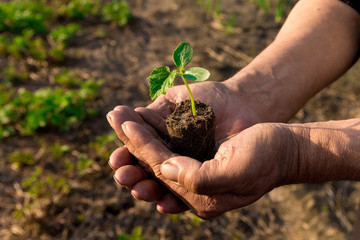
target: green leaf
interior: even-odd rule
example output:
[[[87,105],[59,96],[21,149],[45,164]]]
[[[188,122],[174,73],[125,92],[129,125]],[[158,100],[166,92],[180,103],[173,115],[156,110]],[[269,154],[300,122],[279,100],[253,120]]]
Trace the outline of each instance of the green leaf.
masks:
[[[174,80],[176,76],[177,71],[175,70],[171,72],[170,71],[169,67],[165,66],[160,66],[162,67],[155,68],[151,73],[149,77],[148,76],[150,87],[150,95],[152,100],[153,100],[162,94],[165,94],[168,88],[172,87],[174,84]]]
[[[203,68],[199,67],[194,67],[189,69],[188,69],[183,76],[187,79],[200,82],[200,81],[204,81],[208,79],[210,75],[210,72],[207,70]],[[189,78],[184,76],[193,76]],[[193,79],[194,78],[196,79]]]
[[[197,79],[194,75],[186,74],[185,74],[182,76],[186,79],[196,81]]]
[[[182,71],[186,65],[190,62],[193,56],[193,50],[190,44],[185,42],[182,42],[175,50],[173,54],[173,59],[176,66]]]

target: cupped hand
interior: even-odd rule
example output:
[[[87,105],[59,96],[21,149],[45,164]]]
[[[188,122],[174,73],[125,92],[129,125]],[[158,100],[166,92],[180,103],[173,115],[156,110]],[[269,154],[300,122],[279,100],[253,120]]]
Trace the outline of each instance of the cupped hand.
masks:
[[[174,87],[169,89],[166,95],[162,95],[147,107],[138,108],[134,111],[128,107],[122,106],[117,107],[107,115],[111,125],[117,133],[119,137],[126,145],[114,151],[110,158],[109,164],[116,171],[114,177],[117,183],[132,189],[133,196],[138,199],[148,201],[158,201],[160,204],[163,198],[167,200],[167,208],[158,209],[165,213],[177,213],[188,209],[180,200],[146,174],[144,170],[136,165],[133,157],[129,152],[129,143],[120,126],[124,121],[133,121],[143,125],[149,130],[154,138],[160,139],[157,132],[167,133],[165,125],[165,119],[174,109],[177,103],[189,98],[186,87],[182,85]],[[216,140],[220,142],[234,134],[254,124],[262,121],[250,103],[249,98],[246,94],[241,94],[223,83],[217,82],[203,82],[190,85],[194,96],[199,100],[211,106],[214,110],[216,117]]]
[[[132,121],[126,121],[121,123],[122,130],[127,139],[126,143],[129,151],[141,162],[145,163],[147,167],[162,184],[194,211],[200,217],[206,219],[218,216],[227,211],[251,204],[273,188],[281,185],[284,180],[286,169],[285,159],[288,159],[288,148],[287,143],[291,141],[291,135],[284,124],[257,124],[235,135],[221,144],[214,158],[203,163],[191,158],[177,155],[173,153],[158,139],[154,136],[144,124]],[[174,208],[174,197],[158,199],[158,210],[165,212]]]

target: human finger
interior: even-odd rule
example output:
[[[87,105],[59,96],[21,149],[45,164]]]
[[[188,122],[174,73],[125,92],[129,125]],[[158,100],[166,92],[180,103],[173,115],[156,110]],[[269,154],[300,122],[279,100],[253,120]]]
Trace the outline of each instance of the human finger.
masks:
[[[121,167],[125,165],[129,165],[133,163],[133,157],[129,151],[128,150],[126,146],[122,146],[113,151],[109,158],[109,162],[108,163],[110,167],[114,170],[116,170]]]
[[[157,210],[162,213],[167,214],[176,214],[184,212],[190,209],[188,206],[177,197],[173,194],[169,192],[170,193],[165,194],[158,203],[157,206]]]
[[[127,137],[131,146],[132,147],[128,146],[131,153],[139,160],[140,164],[142,163],[148,166],[150,169],[146,169],[154,173],[157,178],[159,173],[159,168],[162,162],[166,160],[169,156],[174,156],[177,154],[172,153],[161,141],[153,137],[153,135],[142,125],[132,121],[128,121],[121,124],[123,132]]]
[[[160,184],[155,181],[151,179],[145,179],[143,180],[138,182],[132,187],[132,191],[131,192],[134,198],[148,202],[155,202],[160,200],[163,196],[166,191]]]
[[[147,177],[143,170],[136,166],[130,165],[126,165],[117,169],[114,174],[114,178],[116,182],[122,186],[126,187],[131,188],[136,184]]]
[[[118,136],[120,140],[121,140],[126,144],[128,140],[126,136],[123,132],[121,128],[121,124],[126,121],[133,121],[143,125],[152,135],[154,137],[158,137],[158,135],[155,129],[154,129],[150,126],[142,119],[140,115],[135,112],[132,108],[125,106],[117,106],[111,111],[107,114],[107,118],[109,123],[113,129],[114,129]]]

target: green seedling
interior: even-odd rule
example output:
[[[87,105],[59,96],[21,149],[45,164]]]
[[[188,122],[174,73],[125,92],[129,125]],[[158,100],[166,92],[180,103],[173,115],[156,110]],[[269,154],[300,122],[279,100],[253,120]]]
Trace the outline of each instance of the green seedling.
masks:
[[[129,21],[131,17],[131,13],[129,5],[127,1],[119,0],[115,0],[105,5],[102,11],[102,17],[105,22],[115,22],[117,26],[121,27],[122,26],[126,25]]]
[[[185,66],[190,62],[193,56],[193,49],[190,44],[186,42],[182,42],[175,50],[173,53],[173,60],[175,64],[178,68],[178,70],[169,71],[171,70],[168,66],[164,66],[158,67],[153,70],[148,78],[150,86],[150,95],[152,100],[153,100],[162,94],[165,94],[168,88],[172,87],[174,84],[174,80],[176,76],[180,76],[182,79],[189,93],[191,101],[192,112],[194,117],[197,116],[197,111],[196,111],[194,98],[189,86],[187,80],[190,80],[199,82],[204,81],[208,79],[210,75],[209,71],[203,68],[199,67],[195,67],[185,70]]]
[[[78,24],[70,23],[72,24],[62,25],[61,25],[57,27],[53,30],[51,31],[50,35],[53,40],[55,44],[62,44],[67,47],[68,47],[71,42],[72,39],[80,29],[80,27]]]
[[[143,240],[144,238],[142,234],[142,227],[138,226],[139,227],[135,227],[130,235],[128,234],[124,234],[118,235],[118,240]]]
[[[95,14],[96,6],[95,2],[91,0],[71,0],[67,5],[63,6],[62,7],[62,11],[64,11],[66,16],[71,19],[84,19],[87,17]]]
[[[35,159],[34,155],[30,152],[28,151],[22,152],[18,150],[15,150],[7,155],[7,156],[11,163],[15,165],[16,167],[21,168],[25,166],[31,166],[35,164]]]

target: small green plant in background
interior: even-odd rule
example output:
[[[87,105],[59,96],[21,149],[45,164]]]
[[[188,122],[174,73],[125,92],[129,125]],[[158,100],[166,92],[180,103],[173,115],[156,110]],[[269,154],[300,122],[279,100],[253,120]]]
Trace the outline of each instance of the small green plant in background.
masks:
[[[233,14],[229,16],[225,16],[228,14],[224,14],[222,7],[222,3],[221,0],[196,0],[197,4],[204,8],[206,12],[208,18],[215,21],[221,30],[225,31],[229,35],[233,34],[234,29],[236,25],[236,15]]]
[[[116,133],[113,131],[110,132],[110,133],[98,136],[95,141],[90,143],[88,147],[93,148],[99,157],[99,158],[105,160],[103,161],[107,161],[109,158],[113,150],[113,149],[117,147],[116,141],[118,140]]]
[[[37,166],[31,176],[23,181],[22,184],[23,189],[32,196],[36,198],[41,198],[46,197],[53,196],[60,193],[67,194],[70,192],[70,188],[67,182],[66,178],[62,177],[62,178],[55,179],[53,175],[49,173],[44,173],[43,167]]]
[[[63,87],[68,88],[72,88],[80,86],[83,81],[76,73],[66,68],[62,68],[60,72],[56,74],[54,74],[54,79],[56,83]]]
[[[145,238],[142,235],[142,229],[139,225],[138,227],[135,227],[130,235],[126,234],[122,234],[118,236],[118,240],[142,240]]]
[[[93,173],[99,170],[100,168],[97,162],[86,153],[80,152],[74,149],[67,145],[57,144],[51,146],[53,152],[52,156],[54,160],[58,160],[61,164],[64,171],[62,171],[62,175],[66,175],[68,177],[72,178],[76,177],[77,178],[81,178],[85,176]]]
[[[32,152],[28,151],[23,151],[15,150],[7,155],[7,157],[11,163],[15,165],[17,168],[21,168],[25,166],[31,166],[35,164],[35,158]]]
[[[20,59],[24,56],[29,53],[30,45],[30,40],[27,35],[22,36],[21,35],[14,37],[14,38],[9,44],[7,47],[7,53],[12,56],[16,59]]]
[[[62,4],[59,11],[60,12],[66,17],[72,19],[85,19],[85,18],[93,16],[97,14],[97,10],[102,2],[90,0],[73,0],[71,1],[70,1],[66,4]]]
[[[221,12],[221,0],[196,0],[197,4],[201,6],[206,9],[207,14],[211,14],[210,15],[214,14],[216,16],[220,16]]]
[[[272,0],[250,0],[253,2],[261,9],[266,12],[273,11],[275,15],[275,21],[278,22],[282,21],[285,15],[286,9],[294,5],[294,1],[278,0],[274,1]]]
[[[174,80],[176,76],[180,76],[182,79],[189,93],[191,101],[193,116],[198,116],[195,107],[195,101],[189,86],[187,80],[190,80],[199,82],[204,81],[208,79],[210,75],[209,71],[203,68],[199,67],[195,67],[185,70],[185,66],[190,62],[193,56],[193,50],[190,44],[186,42],[182,42],[175,50],[173,54],[173,60],[178,69],[170,72],[170,68],[167,66],[162,66],[154,69],[148,78],[150,86],[150,95],[152,100],[153,100],[162,94],[165,94],[168,88],[172,87],[174,84]]]
[[[65,47],[63,44],[57,44],[51,48],[48,53],[52,60],[57,63],[61,63],[64,62],[65,58],[66,58]]]
[[[84,176],[92,171],[92,167],[96,166],[95,165],[95,161],[93,159],[89,158],[87,154],[82,153],[82,154],[79,155],[77,164],[76,165],[76,171],[77,175],[81,177]]]
[[[234,29],[236,25],[236,22],[237,20],[235,15],[232,15],[230,19],[224,24],[222,24],[223,28],[227,34],[231,35],[232,34],[233,34]]]
[[[115,0],[105,5],[102,11],[103,20],[107,22],[115,22],[118,26],[122,26],[126,25],[131,17],[131,14],[129,6],[127,2],[128,1],[119,0]]]
[[[45,41],[41,38],[40,37],[36,37],[36,39],[35,37],[30,45],[29,54],[29,55],[34,58],[40,60],[46,60],[47,56],[48,58],[48,54],[47,47]]]
[[[64,144],[56,143],[50,147],[51,152],[54,160],[58,160],[59,159],[70,152],[70,147],[68,145]]]
[[[3,69],[2,72],[4,76],[3,78],[5,82],[10,83],[24,83],[27,78],[28,78],[29,74],[29,73],[27,70],[23,69],[18,69],[16,65],[12,62],[8,64],[8,66]]]
[[[62,44],[66,47],[68,47],[71,42],[71,40],[81,28],[80,25],[73,23],[65,25],[61,25],[57,27],[51,31],[50,35],[53,40],[55,44]]]

